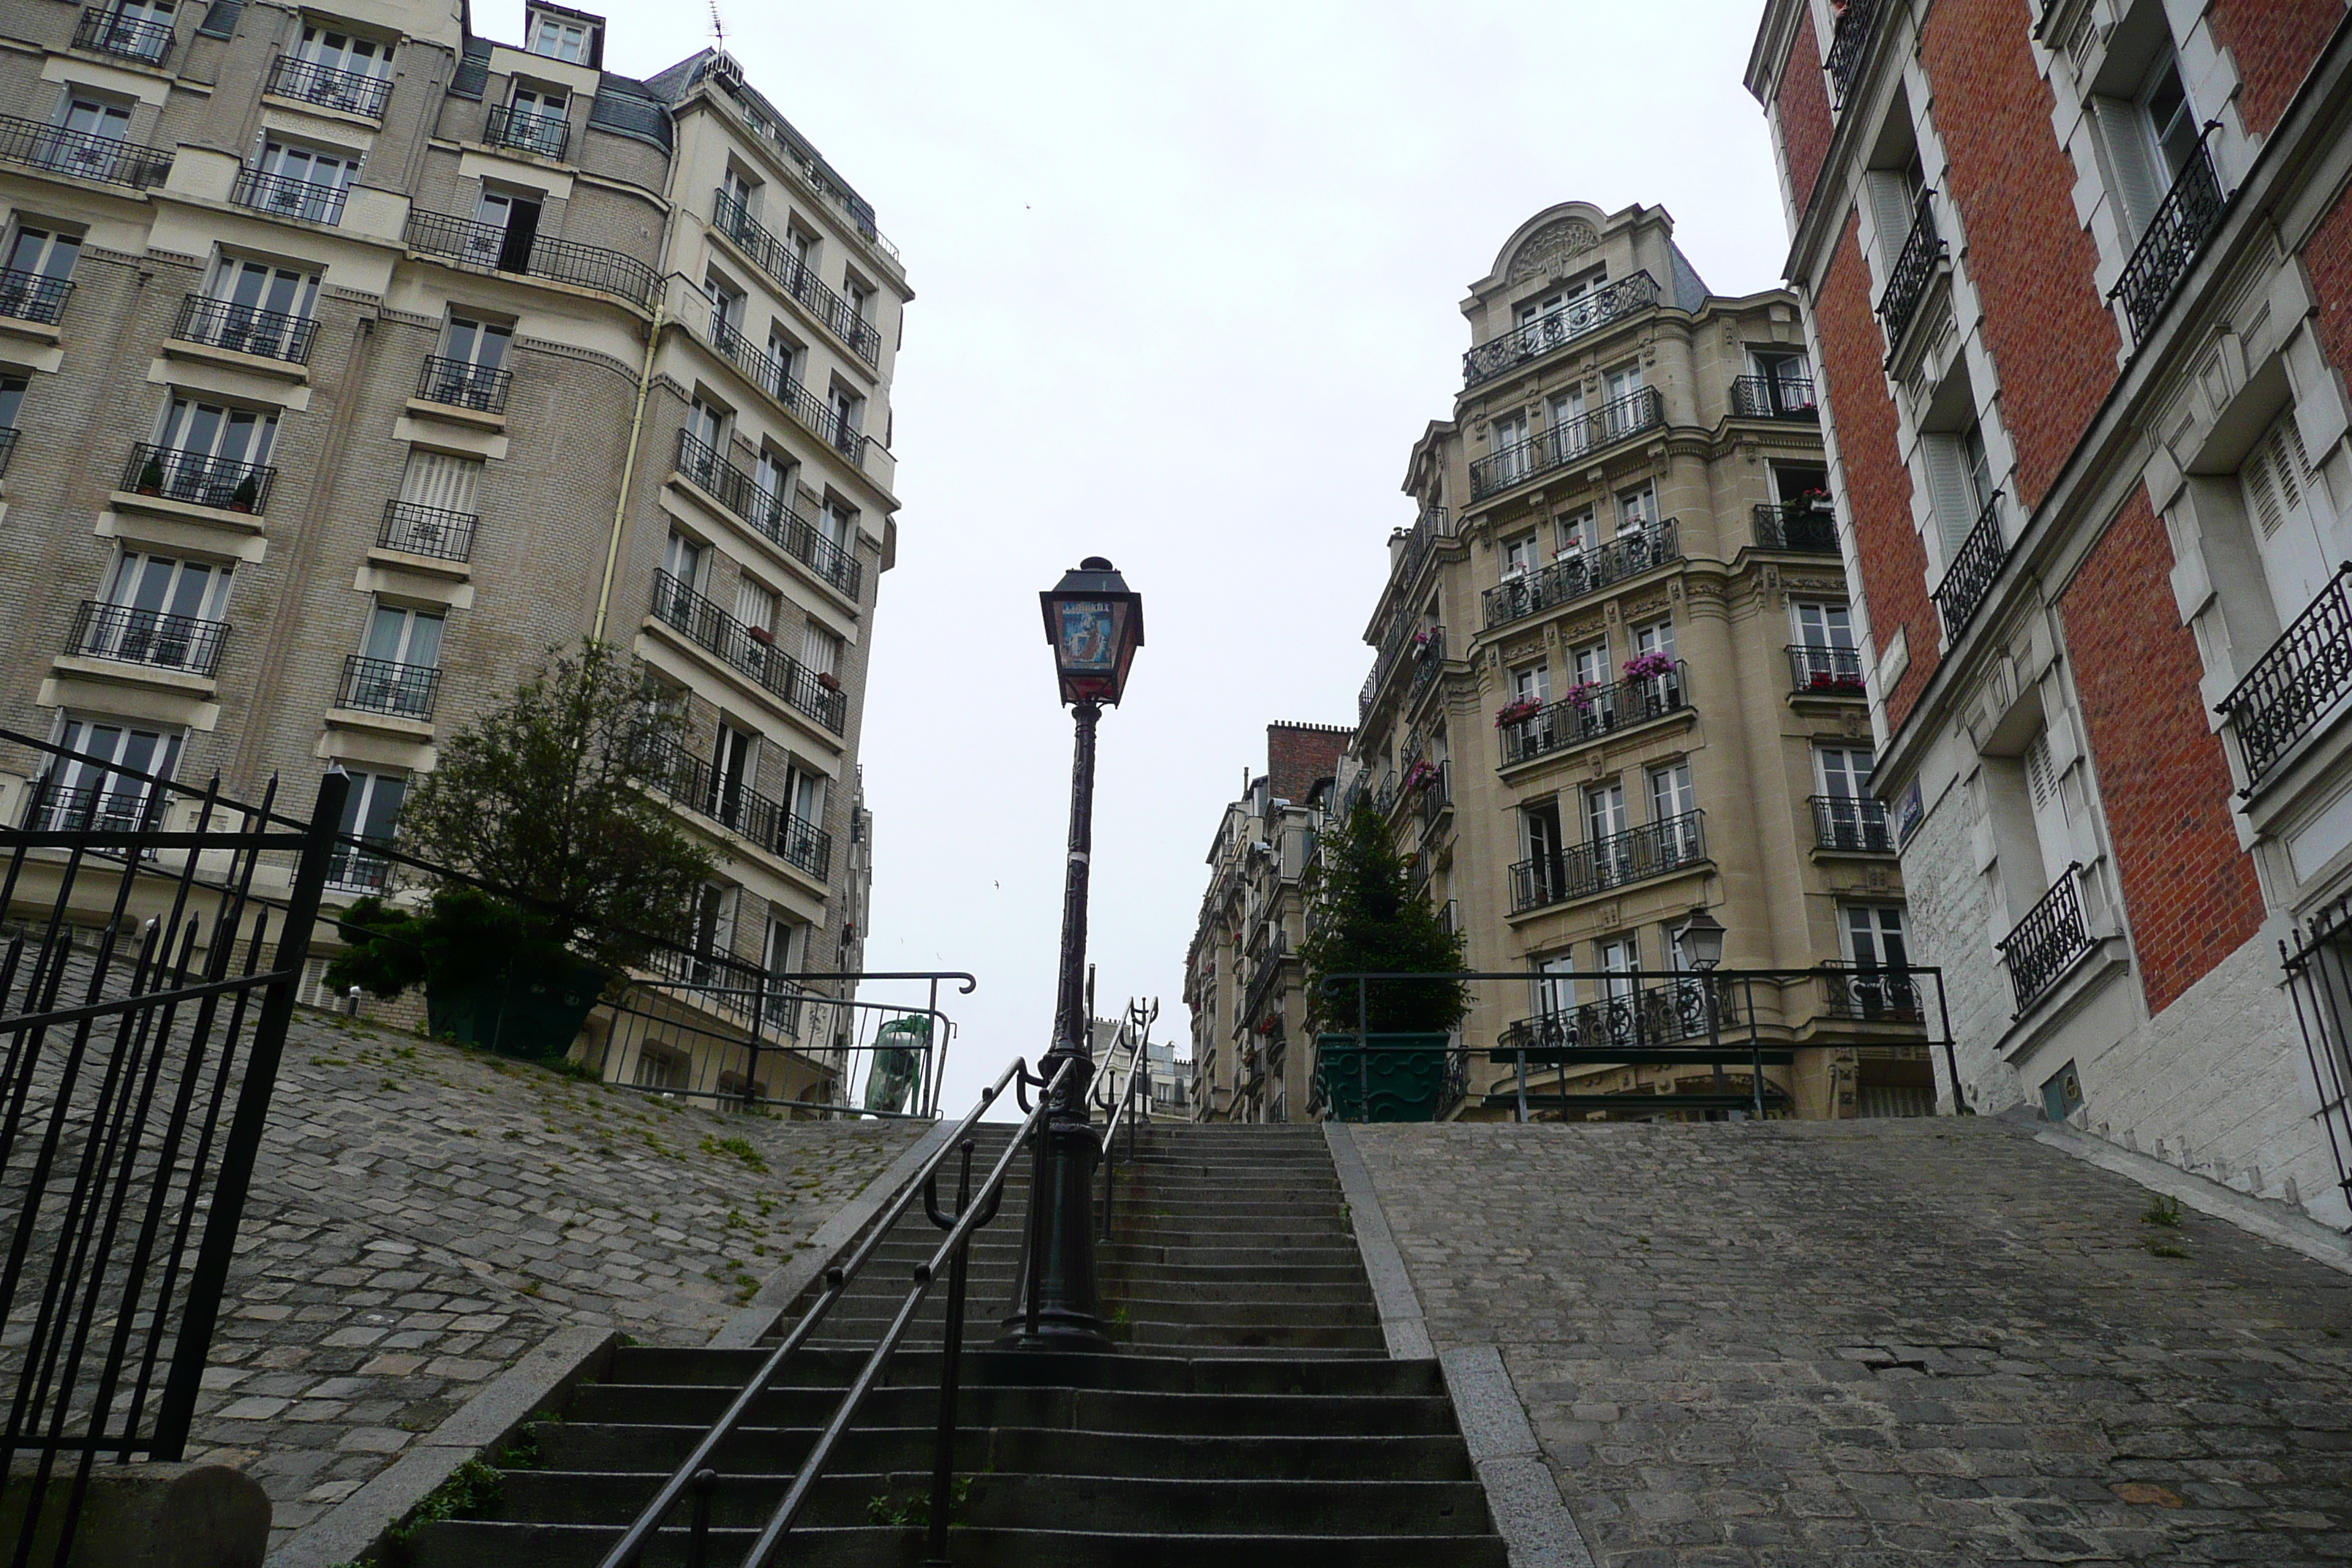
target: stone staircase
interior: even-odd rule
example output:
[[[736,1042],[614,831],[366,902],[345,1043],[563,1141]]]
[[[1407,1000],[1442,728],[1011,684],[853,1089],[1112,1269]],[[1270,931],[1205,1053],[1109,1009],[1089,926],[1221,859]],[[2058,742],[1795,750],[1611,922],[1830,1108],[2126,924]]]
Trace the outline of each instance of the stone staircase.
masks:
[[[1108,1356],[992,1350],[1015,1289],[1027,1162],[973,1252],[955,1468],[967,1480],[950,1548],[961,1568],[1182,1568],[1503,1567],[1507,1561],[1435,1363],[1388,1360],[1376,1310],[1319,1129],[1158,1126],[1140,1131],[1136,1161],[1118,1169],[1112,1242],[1101,1249],[1104,1304],[1121,1351]],[[409,1549],[415,1568],[592,1567],[758,1366],[766,1352],[633,1348],[619,1351],[603,1380],[576,1389],[558,1422],[539,1427],[537,1467],[505,1470],[502,1499],[483,1516],[425,1526]],[[778,1553],[779,1564],[921,1564],[938,1393],[944,1279]],[[709,1563],[733,1568],[777,1501],[939,1237],[916,1205],[719,1456]],[[685,1509],[645,1561],[669,1565],[685,1562]],[[1003,1146],[1004,1129],[983,1129],[975,1183]],[[942,1176],[942,1202],[953,1194],[953,1158]]]

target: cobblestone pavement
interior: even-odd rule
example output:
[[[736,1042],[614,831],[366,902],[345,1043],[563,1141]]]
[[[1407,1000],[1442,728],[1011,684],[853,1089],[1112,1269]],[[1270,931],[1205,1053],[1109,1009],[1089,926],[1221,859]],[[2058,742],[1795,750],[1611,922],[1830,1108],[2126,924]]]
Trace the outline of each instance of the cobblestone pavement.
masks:
[[[2352,1554],[2352,1278],[2191,1212],[2175,1228],[2146,1222],[2151,1194],[1993,1121],[1917,1121],[1808,1124],[1355,1127],[1438,1345],[1497,1343],[1563,1493],[1602,1568],[1727,1565],[1841,1568],[2056,1563],[2346,1564]]]
[[[917,1135],[913,1124],[793,1122],[714,1112],[313,1013],[294,1022],[189,1453],[240,1464],[273,1498],[273,1547],[362,1484],[495,1375],[559,1326],[611,1324],[648,1343],[702,1343],[752,1289]]]

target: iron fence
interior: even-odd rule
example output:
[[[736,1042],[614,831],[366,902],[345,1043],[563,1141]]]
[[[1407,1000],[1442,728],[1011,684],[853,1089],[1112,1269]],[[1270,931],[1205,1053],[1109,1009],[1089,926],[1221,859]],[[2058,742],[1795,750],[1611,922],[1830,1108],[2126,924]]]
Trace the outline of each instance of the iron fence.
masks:
[[[1737,376],[1732,383],[1732,403],[1735,415],[1750,417],[1814,417],[1818,416],[1815,384],[1811,378],[1759,374]]]
[[[371,119],[381,119],[392,86],[390,79],[334,68],[283,54],[273,63],[267,89],[276,95]]]
[[[337,707],[425,721],[431,721],[443,672],[437,668],[353,655],[346,657],[337,696]]]
[[[552,160],[562,160],[568,146],[570,126],[566,117],[513,106],[493,106],[488,110],[484,140],[488,145],[523,152]]]
[[[2338,1194],[2352,1203],[2352,900],[2338,900],[2300,924],[2278,946],[2319,1102],[2315,1118],[2323,1126],[2337,1176]]]
[[[1801,644],[1787,646],[1792,691],[1799,695],[1858,697],[1865,694],[1866,689],[1862,654],[1855,648]]]
[[[1934,190],[1922,190],[1916,200],[1913,225],[1890,274],[1887,286],[1875,310],[1881,318],[1891,354],[1904,340],[1936,274],[1937,266],[1948,253],[1947,242],[1938,235],[1934,211]]]
[[[68,653],[115,662],[175,670],[203,677],[214,676],[230,627],[224,622],[98,601],[82,601],[69,634]]]
[[[1754,538],[1759,548],[1836,555],[1840,552],[1833,512],[1826,503],[1791,502],[1756,504],[1752,512]]]
[[[514,377],[510,369],[429,354],[423,361],[415,395],[420,400],[489,414],[505,414]]]
[[[1669,520],[1622,535],[1594,549],[1570,552],[1541,569],[1503,582],[1482,595],[1483,620],[1488,629],[1582,597],[1615,583],[1681,559],[1677,519]]]
[[[172,157],[127,142],[9,115],[0,115],[0,160],[41,171],[137,189],[160,183],[168,175]]]
[[[2008,544],[1999,512],[2003,492],[1996,490],[1986,503],[1932,595],[1945,627],[1948,647],[1956,644],[1988,596],[2008,555]]]
[[[1848,1021],[1900,1024],[1923,1022],[1926,1017],[1926,991],[1917,973],[1906,968],[1823,967],[1824,1005],[1829,1015]]]
[[[2226,202],[2210,155],[2209,140],[2219,122],[2208,122],[2179,174],[2157,209],[2108,297],[2123,305],[2137,345],[2150,332],[2221,219]]]
[[[610,293],[649,310],[659,282],[654,268],[624,253],[531,234],[510,234],[501,227],[438,213],[413,211],[404,228],[405,243],[417,253],[476,270],[512,272]]]
[[[1833,851],[1892,854],[1895,847],[1884,804],[1873,798],[1828,795],[1809,796],[1817,847]]]
[[[192,293],[184,298],[172,331],[173,338],[227,351],[307,365],[317,324],[312,319]]]
[[[1669,673],[1608,683],[1586,683],[1574,688],[1568,696],[1538,710],[1534,715],[1499,726],[1504,767],[1585,743],[1618,731],[1684,710],[1686,704],[1686,665],[1677,659]]]
[[[231,201],[271,215],[331,226],[339,224],[348,195],[344,186],[268,174],[247,168],[239,170],[232,187]]]
[[[1513,864],[1510,870],[1514,915],[1694,868],[1706,860],[1703,810],[1694,810]]]
[[[728,510],[848,598],[857,599],[862,588],[862,565],[852,552],[827,537],[782,494],[772,491],[683,426],[678,435],[677,467],[680,473],[713,496]]]
[[[1650,273],[1642,271],[1587,293],[1568,304],[1466,351],[1463,358],[1465,391],[1591,332],[1656,304],[1659,288]]]
[[[468,562],[478,520],[475,515],[393,500],[387,501],[377,540],[378,547],[455,562]]]
[[[2246,777],[2243,794],[2252,794],[2304,737],[2314,732],[2352,696],[2352,595],[2347,595],[2347,578],[2352,578],[2352,563],[2347,563],[2255,663],[2216,710],[2226,717],[2239,746]]]
[[[175,34],[171,22],[129,16],[111,7],[85,7],[79,17],[72,46],[160,67],[168,57]]]
[[[15,268],[0,269],[0,316],[44,325],[57,325],[74,286],[71,280]]]
[[[2014,1016],[2022,1016],[2093,944],[2084,915],[2079,888],[2082,867],[2071,863],[2053,885],[1998,946],[2011,982],[2015,1004]]]
[[[847,344],[869,366],[878,363],[879,331],[860,317],[848,301],[820,282],[794,249],[760,224],[740,201],[722,188],[714,194],[713,226],[741,250],[788,295],[808,308],[823,325]]]
[[[278,469],[272,466],[236,460],[202,452],[142,443],[132,446],[122,472],[121,487],[124,491],[237,512],[258,513],[265,510]]]
[[[1408,776],[1408,794],[1417,799],[1423,832],[1426,834],[1434,830],[1438,823],[1453,807],[1450,783],[1450,759],[1437,761],[1417,778]]]
[[[1554,426],[1535,436],[1512,444],[1471,463],[1473,499],[1485,499],[1559,468],[1583,463],[1603,449],[1644,432],[1664,426],[1664,416],[1662,394],[1655,387],[1644,387]]]
[[[761,628],[751,628],[665,570],[656,570],[651,611],[656,620],[677,631],[835,733],[844,731],[846,715],[846,696],[830,678],[818,676],[795,658],[773,646],[772,636]]]

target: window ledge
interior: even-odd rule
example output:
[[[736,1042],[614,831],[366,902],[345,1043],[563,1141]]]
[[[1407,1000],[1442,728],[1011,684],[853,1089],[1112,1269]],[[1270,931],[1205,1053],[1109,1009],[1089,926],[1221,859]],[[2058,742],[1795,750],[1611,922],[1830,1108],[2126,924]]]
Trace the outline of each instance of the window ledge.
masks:
[[[408,414],[503,434],[508,428],[507,416],[502,413],[491,413],[412,396],[406,403],[405,410]]]
[[[369,548],[367,559],[373,565],[464,582],[471,579],[470,563],[393,549],[379,545]]]
[[[261,96],[261,102],[266,105],[347,124],[372,132],[381,130],[383,123],[382,116],[370,116],[314,102],[305,99],[265,91]]]
[[[2022,1013],[2017,1014],[1996,1045],[1999,1057],[2005,1064],[2015,1066],[2093,1002],[2108,980],[2128,969],[2129,959],[2124,940],[2118,935],[2095,936],[2087,947]],[[2002,984],[2008,984],[2007,972],[1995,959],[1993,967],[2000,973]]]
[[[184,520],[246,534],[259,534],[265,531],[266,516],[259,512],[243,512],[175,500],[161,496],[118,489],[109,493],[108,503],[112,510],[145,512]]]
[[[62,341],[59,326],[38,323],[15,317],[0,316],[0,335],[20,338],[50,345],[60,345]]]
[[[132,685],[210,700],[217,698],[217,679],[160,666],[139,664],[61,653],[52,659],[52,674],[120,685]]]
[[[211,363],[293,383],[308,384],[310,377],[308,364],[268,356],[251,354],[182,339],[167,338],[163,344],[163,352],[167,357]]]
[[[369,731],[401,739],[427,742],[433,739],[434,728],[432,721],[394,715],[337,707],[328,710],[324,721],[331,728]]]

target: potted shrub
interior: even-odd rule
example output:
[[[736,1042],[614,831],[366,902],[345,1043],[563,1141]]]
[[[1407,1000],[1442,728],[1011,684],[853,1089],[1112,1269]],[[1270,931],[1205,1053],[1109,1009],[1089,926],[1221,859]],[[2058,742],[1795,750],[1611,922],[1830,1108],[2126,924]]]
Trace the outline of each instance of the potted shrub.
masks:
[[[148,496],[160,495],[164,480],[164,476],[159,455],[151,450],[138,475],[135,488],[138,494]]]
[[[228,510],[250,514],[257,509],[258,496],[258,484],[257,477],[248,473],[236,486],[229,498]]]
[[[1666,655],[1657,652],[1640,653],[1625,661],[1622,668],[1622,676],[1630,681],[1661,678],[1672,674],[1675,661]]]

